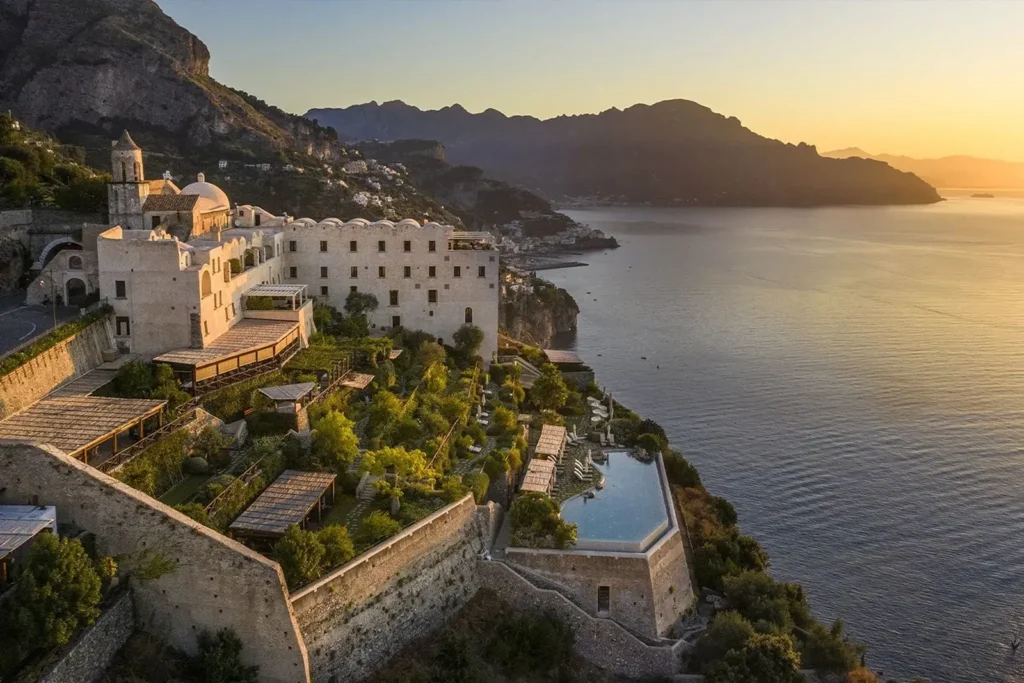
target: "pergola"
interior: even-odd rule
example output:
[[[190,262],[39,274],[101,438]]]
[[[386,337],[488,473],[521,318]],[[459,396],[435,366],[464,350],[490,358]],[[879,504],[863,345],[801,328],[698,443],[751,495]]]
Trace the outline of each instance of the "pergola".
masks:
[[[272,300],[274,310],[297,310],[303,306],[308,299],[307,290],[307,285],[291,284],[259,284],[243,294],[243,308],[247,308],[246,304],[249,297],[264,297]]]
[[[583,365],[584,361],[578,354],[572,351],[548,349],[544,349],[543,354],[549,362],[555,365]]]
[[[188,375],[195,392],[201,383],[208,383],[229,374],[272,361],[300,344],[298,324],[294,322],[253,319],[246,318],[240,321],[202,350],[189,348],[172,351],[156,357],[155,362],[168,364],[179,374]]]
[[[362,390],[369,386],[374,380],[374,375],[362,373],[351,372],[341,381],[341,385],[347,387]]]
[[[534,452],[536,457],[557,459],[561,456],[565,445],[567,432],[564,426],[544,424],[542,427]]]
[[[117,455],[119,451],[144,437],[147,429],[159,429],[163,423],[163,410],[167,402],[162,400],[134,399],[88,396],[62,396],[42,399],[30,407],[0,423],[0,439],[19,441],[32,441],[51,445],[88,464],[99,465],[107,459]],[[132,438],[127,432],[135,427],[139,433]]]
[[[529,462],[520,490],[538,492],[550,495],[553,489],[556,479],[556,465],[554,461],[535,458]]]
[[[286,470],[229,526],[229,530],[240,536],[274,539],[284,535],[288,527],[294,524],[305,528],[308,517],[315,511],[317,522],[321,521],[323,498],[329,493],[331,505],[334,501],[336,474],[330,473]]]

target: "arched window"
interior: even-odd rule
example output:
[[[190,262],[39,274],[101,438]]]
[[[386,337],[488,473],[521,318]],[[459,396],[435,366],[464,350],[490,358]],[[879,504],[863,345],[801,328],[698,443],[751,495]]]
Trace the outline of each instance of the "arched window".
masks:
[[[203,271],[201,278],[201,296],[205,297],[212,293],[212,279],[210,273],[207,271]]]
[[[255,258],[254,253],[250,250],[246,250],[244,257],[244,267],[246,268],[255,267]]]
[[[68,260],[68,268],[74,270],[78,270],[82,268],[82,261],[81,257],[77,256],[70,256]]]
[[[121,165],[121,178],[123,182],[127,182],[126,168],[126,164],[122,161],[120,165]]]
[[[468,307],[465,310],[465,324],[473,324],[473,313],[472,308]]]

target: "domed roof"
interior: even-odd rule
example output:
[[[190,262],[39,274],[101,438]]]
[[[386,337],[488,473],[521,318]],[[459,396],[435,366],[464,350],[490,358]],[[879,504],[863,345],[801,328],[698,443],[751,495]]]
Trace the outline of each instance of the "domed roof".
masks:
[[[180,194],[187,195],[196,195],[200,197],[200,210],[203,212],[230,208],[230,203],[226,194],[217,186],[211,183],[205,182],[205,174],[199,173],[196,182],[192,183],[181,189]]]

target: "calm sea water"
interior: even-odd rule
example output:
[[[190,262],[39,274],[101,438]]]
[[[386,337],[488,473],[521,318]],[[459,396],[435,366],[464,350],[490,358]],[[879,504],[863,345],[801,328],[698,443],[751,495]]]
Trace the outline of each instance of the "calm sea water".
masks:
[[[736,504],[743,528],[766,545],[776,577],[804,582],[819,619],[843,618],[851,634],[869,645],[869,664],[891,676],[923,675],[938,683],[1024,681],[1024,650],[1013,656],[1007,643],[1024,618],[1024,200],[958,198],[931,207],[798,210],[602,209],[569,212],[571,216],[619,237],[621,249],[585,256],[590,266],[543,273],[576,297],[582,309],[575,346],[619,400],[663,424],[675,444],[698,466],[707,486]]]

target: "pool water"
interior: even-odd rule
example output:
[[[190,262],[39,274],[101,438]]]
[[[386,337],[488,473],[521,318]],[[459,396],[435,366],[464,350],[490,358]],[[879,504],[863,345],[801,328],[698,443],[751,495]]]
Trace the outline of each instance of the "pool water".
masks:
[[[581,494],[568,500],[560,507],[563,520],[577,525],[577,549],[643,552],[669,527],[669,519],[658,467],[655,463],[644,463],[634,458],[626,451],[611,451],[606,464],[594,465],[605,477],[605,488],[595,491],[595,497],[590,499]]]

